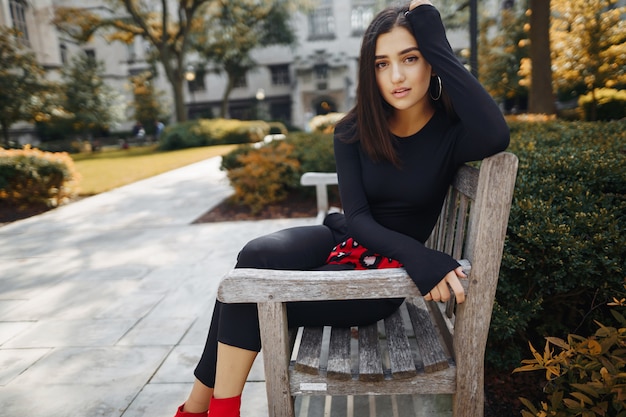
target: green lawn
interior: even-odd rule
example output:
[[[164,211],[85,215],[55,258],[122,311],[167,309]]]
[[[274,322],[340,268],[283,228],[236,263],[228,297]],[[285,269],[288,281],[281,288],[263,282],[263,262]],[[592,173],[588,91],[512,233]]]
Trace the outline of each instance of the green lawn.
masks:
[[[223,155],[236,147],[236,145],[221,145],[206,147],[192,148],[174,151],[158,151],[155,146],[138,147],[125,150],[119,149],[109,150],[93,153],[84,153],[72,155],[77,170],[81,176],[80,185],[80,195],[85,196],[93,195],[174,169],[216,156]]]

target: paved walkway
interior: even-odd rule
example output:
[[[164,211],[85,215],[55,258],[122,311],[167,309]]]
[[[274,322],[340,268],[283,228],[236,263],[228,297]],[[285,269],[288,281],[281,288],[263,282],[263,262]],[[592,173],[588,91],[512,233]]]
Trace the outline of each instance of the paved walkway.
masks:
[[[0,417],[172,417],[177,406],[184,401],[193,381],[193,370],[201,354],[209,325],[219,280],[234,264],[238,251],[250,239],[286,227],[315,223],[315,218],[191,224],[194,220],[219,203],[232,192],[224,173],[219,170],[219,157],[207,160],[80,201],[37,216],[0,227]],[[381,397],[305,397],[297,403],[298,415],[356,417],[416,417],[451,416],[449,397],[387,396]],[[242,417],[267,417],[267,403],[262,360],[258,357],[243,393]]]
[[[68,205],[41,215],[0,227],[0,416],[59,417],[139,417],[171,417],[190,389],[193,369],[202,350],[220,277],[233,266],[236,254],[244,243],[254,237],[289,226],[313,223],[314,219],[302,219],[232,222],[191,225],[192,221],[232,193],[223,172],[219,171],[219,158],[213,158]],[[242,415],[253,417],[267,417],[262,361],[257,360],[246,387]]]

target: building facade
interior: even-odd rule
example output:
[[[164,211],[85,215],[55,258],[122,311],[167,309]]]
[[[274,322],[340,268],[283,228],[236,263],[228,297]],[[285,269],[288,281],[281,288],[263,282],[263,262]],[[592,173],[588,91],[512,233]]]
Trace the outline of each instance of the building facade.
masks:
[[[356,89],[358,60],[362,35],[375,14],[388,4],[399,3],[395,0],[316,0],[316,6],[309,12],[296,12],[291,18],[298,42],[292,46],[273,46],[254,51],[253,56],[257,66],[238,82],[228,98],[227,118],[278,120],[304,129],[310,117],[331,112],[347,112],[354,103]],[[57,31],[51,23],[54,6],[72,6],[110,13],[101,0],[0,0],[0,24],[20,28],[42,65],[55,77],[61,67],[67,64],[73,54],[84,53],[104,63],[106,82],[125,97],[130,104],[133,100],[129,77],[151,68],[144,58],[151,45],[139,38],[129,45],[118,42],[107,42],[103,36],[96,35],[89,43],[78,45]],[[227,80],[225,74],[216,74],[213,68],[201,66],[193,54],[188,54],[188,73],[186,93],[186,103],[189,118],[218,116]],[[447,33],[452,47],[459,52],[469,48],[469,34],[466,29]],[[171,87],[159,67],[153,87],[165,93],[166,106],[172,107]],[[483,9],[490,9],[497,13],[500,2],[495,0],[482,3]],[[129,106],[126,123],[118,129],[129,129],[134,123],[132,111]],[[486,3],[494,5],[485,8]]]
[[[249,72],[245,78],[240,80],[230,96],[227,117],[246,119],[260,117],[280,121],[303,128],[312,116],[334,112],[346,112],[354,105],[356,90],[358,59],[363,33],[377,12],[386,6],[398,2],[391,0],[318,0],[315,8],[310,13],[296,13],[293,17],[292,24],[297,36],[296,47],[274,46],[255,51],[253,57],[258,66]],[[200,70],[201,79],[196,78],[187,85],[189,114],[192,118],[219,114],[227,76],[216,74],[209,68]],[[460,51],[469,47],[469,34],[465,31],[452,31],[449,36],[454,49]]]

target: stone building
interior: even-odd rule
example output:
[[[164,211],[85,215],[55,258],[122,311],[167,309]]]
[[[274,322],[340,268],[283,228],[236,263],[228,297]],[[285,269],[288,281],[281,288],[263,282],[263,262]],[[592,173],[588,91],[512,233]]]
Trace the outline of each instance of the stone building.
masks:
[[[314,9],[306,13],[296,12],[292,18],[292,24],[297,36],[296,46],[275,46],[256,50],[252,56],[258,65],[239,81],[229,98],[228,117],[245,119],[260,118],[280,121],[303,128],[312,116],[332,112],[345,112],[353,105],[356,88],[357,61],[363,32],[377,11],[396,0],[316,0]],[[84,53],[104,63],[106,82],[127,97],[128,104],[133,100],[128,77],[150,68],[144,58],[149,45],[146,41],[137,38],[131,46],[117,42],[109,43],[101,36],[96,36],[87,44],[78,45],[56,31],[50,22],[54,6],[78,6],[110,14],[103,0],[0,0],[0,24],[18,27],[44,67],[55,77],[58,69],[67,63],[73,53]],[[190,118],[218,116],[227,76],[216,74],[209,68],[200,66],[197,58],[188,53],[188,77],[186,92],[186,104]],[[465,29],[448,32],[451,45],[459,53],[469,47],[469,32]],[[171,98],[171,88],[161,71],[157,68],[159,75],[155,80],[155,88],[166,93]],[[483,8],[497,12],[502,5],[499,0],[490,0],[482,3]],[[118,129],[128,129],[134,124],[132,110],[128,109],[127,122]],[[172,98],[165,104],[171,106]]]
[[[334,112],[346,112],[354,103],[356,88],[358,59],[362,35],[375,14],[387,4],[398,3],[391,0],[318,0],[316,8],[308,14],[298,13],[294,15],[292,23],[297,35],[297,47],[274,46],[255,51],[253,57],[259,66],[250,71],[245,78],[240,80],[230,96],[228,111],[228,117],[245,119],[259,117],[274,120],[280,120],[302,128],[312,116]],[[227,76],[215,74],[207,68],[200,71],[200,76],[187,84],[189,117],[200,117],[210,114],[218,116]],[[456,50],[460,51],[469,47],[469,35],[467,31],[449,33],[451,43]]]

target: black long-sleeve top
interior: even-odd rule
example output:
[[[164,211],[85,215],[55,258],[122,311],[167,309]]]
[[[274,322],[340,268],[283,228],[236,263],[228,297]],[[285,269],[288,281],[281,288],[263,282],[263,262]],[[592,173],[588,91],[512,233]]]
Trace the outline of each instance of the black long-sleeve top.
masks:
[[[427,294],[449,272],[458,267],[458,263],[447,254],[426,248],[424,244],[434,227],[450,184],[458,168],[465,162],[482,159],[506,149],[509,143],[509,130],[500,110],[491,97],[458,60],[449,45],[439,13],[432,5],[421,5],[406,15],[423,56],[431,65],[435,73],[440,76],[460,120],[453,124],[443,110],[438,110],[424,127],[412,136],[395,139],[401,162],[400,169],[389,162],[373,162],[357,141],[348,143],[338,138],[353,126],[338,125],[334,142],[335,154],[342,204],[346,217],[349,235],[365,247],[401,262],[423,295]]]

